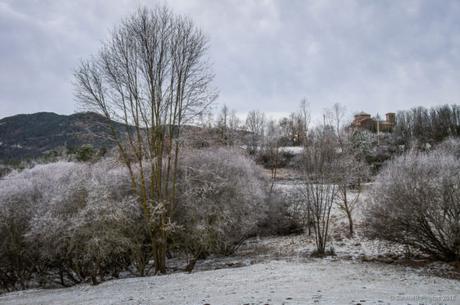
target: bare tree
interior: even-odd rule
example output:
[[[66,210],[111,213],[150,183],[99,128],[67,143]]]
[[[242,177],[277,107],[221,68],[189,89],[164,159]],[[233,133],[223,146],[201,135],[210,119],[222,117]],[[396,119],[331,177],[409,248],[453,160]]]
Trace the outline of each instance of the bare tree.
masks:
[[[221,139],[222,142],[226,145],[228,145],[229,139],[228,140],[229,121],[230,111],[228,107],[224,104],[218,116],[217,122],[217,126]]]
[[[354,233],[353,213],[359,202],[362,191],[362,183],[369,177],[370,171],[368,164],[364,161],[359,159],[356,154],[355,155],[351,149],[346,149],[341,152],[335,169],[334,179],[336,182],[338,190],[337,197],[337,207],[344,213],[348,220],[349,226],[349,233],[351,237]]]
[[[310,113],[309,106],[306,99],[302,99],[299,108],[297,112],[291,112],[288,117],[284,117],[280,119],[278,123],[281,135],[280,141],[283,146],[296,146],[305,145],[307,140],[307,136],[311,118]]]
[[[339,103],[335,103],[332,107],[331,109],[325,109],[324,117],[325,119],[325,124],[333,126],[334,129],[337,137],[337,140],[341,148],[343,149],[343,123],[345,115],[346,110],[345,106],[344,106]]]
[[[271,183],[270,192],[272,192],[274,187],[275,182],[277,177],[277,171],[279,163],[279,158],[280,152],[279,147],[280,131],[278,126],[274,120],[268,120],[266,128],[266,135],[265,139],[264,148],[268,153],[269,159],[269,165],[271,172]]]
[[[236,114],[235,110],[231,110],[224,104],[218,116],[217,122],[217,126],[221,142],[227,146],[233,146],[237,140],[238,130],[240,127],[240,120]]]
[[[300,190],[303,195],[304,205],[307,210],[307,225],[313,225],[316,244],[316,254],[323,256],[326,252],[326,247],[329,231],[331,209],[337,197],[338,190],[337,186],[333,181],[333,175],[336,164],[335,153],[335,141],[333,140],[333,134],[327,125],[318,128],[310,134],[310,145],[304,151],[304,173],[303,182]]]
[[[251,133],[248,148],[250,154],[255,154],[260,147],[261,143],[261,138],[262,140],[264,136],[265,126],[265,114],[256,110],[253,110],[248,113],[246,120],[245,126],[247,130]]]
[[[301,142],[304,147],[307,145],[308,135],[309,126],[311,121],[310,109],[306,99],[305,98],[301,100],[299,111],[300,131],[300,135],[299,137]]]
[[[228,118],[228,144],[232,146],[237,144],[239,131],[241,127],[241,121],[238,117],[235,110],[233,109],[232,109]]]
[[[303,192],[304,198],[310,211],[309,217],[313,223],[316,246],[316,253],[323,256],[326,252],[326,247],[329,231],[331,209],[336,198],[337,194],[337,189],[336,185],[330,183],[322,176],[319,180],[315,181],[309,180],[304,182]]]
[[[241,121],[238,117],[236,112],[233,108],[232,111],[231,110],[229,120],[228,124],[231,130],[236,131],[241,127]]]
[[[168,230],[176,196],[177,167],[180,144],[177,140],[183,123],[192,117],[202,112],[214,99],[217,94],[209,88],[213,77],[206,59],[207,40],[204,34],[187,18],[175,15],[165,7],[159,7],[152,10],[140,9],[113,31],[111,38],[103,46],[99,53],[87,60],[82,62],[75,73],[77,99],[83,106],[104,116],[111,128],[113,138],[118,148],[122,161],[129,171],[132,189],[136,192],[146,220],[151,230],[156,273],[166,273],[165,261]],[[126,127],[126,133],[121,135],[114,130],[113,122],[122,122]]]

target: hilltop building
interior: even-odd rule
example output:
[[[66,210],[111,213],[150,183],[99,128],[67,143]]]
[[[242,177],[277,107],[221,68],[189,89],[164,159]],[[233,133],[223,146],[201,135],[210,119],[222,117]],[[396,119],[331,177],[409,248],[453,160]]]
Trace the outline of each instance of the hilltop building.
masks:
[[[396,124],[396,114],[391,112],[386,114],[386,120],[380,120],[371,116],[370,114],[364,112],[360,112],[354,116],[354,119],[350,126],[353,128],[362,129],[366,129],[373,132],[378,132],[376,131],[385,132],[391,132]]]

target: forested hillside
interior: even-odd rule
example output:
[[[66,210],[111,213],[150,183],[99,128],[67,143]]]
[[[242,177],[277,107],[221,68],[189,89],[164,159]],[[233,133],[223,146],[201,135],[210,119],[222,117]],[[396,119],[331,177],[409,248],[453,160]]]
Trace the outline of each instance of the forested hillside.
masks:
[[[97,114],[89,112],[72,114],[73,115],[60,115],[48,112],[42,112],[31,114],[21,114],[4,118],[0,120],[0,161],[5,163],[17,161],[30,158],[37,158],[67,150],[74,150],[85,144],[89,144],[98,149],[108,149],[112,147],[113,143],[110,138],[110,131],[104,118]],[[121,131],[123,127],[121,124],[114,124],[118,131]]]

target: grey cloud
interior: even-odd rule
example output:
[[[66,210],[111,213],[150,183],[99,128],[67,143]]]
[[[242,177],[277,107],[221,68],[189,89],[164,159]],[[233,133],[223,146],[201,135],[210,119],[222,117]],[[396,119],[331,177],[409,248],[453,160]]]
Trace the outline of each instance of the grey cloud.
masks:
[[[307,97],[316,113],[336,102],[344,103],[349,111],[365,110],[373,113],[408,108],[418,104],[427,106],[444,103],[459,103],[460,51],[460,2],[453,1],[338,1],[224,0],[176,0],[163,2],[179,13],[191,16],[210,36],[210,56],[215,68],[217,86],[220,90],[219,104],[226,104],[240,112],[259,109],[269,112],[283,112],[295,110],[302,97]],[[109,1],[71,0],[51,1],[0,0],[0,117],[17,113],[43,110],[70,113],[76,109],[72,96],[72,71],[80,59],[94,53],[114,25],[140,5],[154,5],[156,1],[137,1],[119,0]]]

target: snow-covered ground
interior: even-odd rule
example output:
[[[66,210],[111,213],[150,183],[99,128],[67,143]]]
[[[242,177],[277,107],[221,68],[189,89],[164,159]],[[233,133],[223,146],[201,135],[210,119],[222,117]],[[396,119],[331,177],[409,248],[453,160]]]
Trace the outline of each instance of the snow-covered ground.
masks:
[[[92,304],[96,305],[115,304],[194,305],[203,304],[219,305],[256,304],[377,304],[460,304],[460,285],[458,281],[420,275],[410,269],[379,264],[325,259],[316,259],[305,262],[272,261],[239,268],[225,269],[198,272],[190,274],[179,273],[162,276],[116,280],[103,283],[98,286],[81,285],[65,289],[43,290],[32,290],[10,293],[0,297],[0,304],[54,304],[58,305],[73,304]]]

